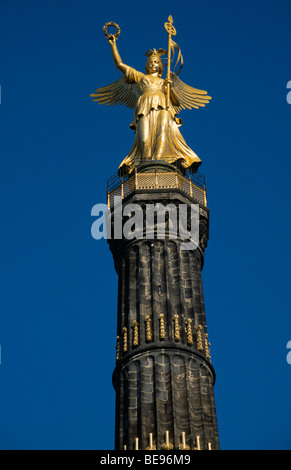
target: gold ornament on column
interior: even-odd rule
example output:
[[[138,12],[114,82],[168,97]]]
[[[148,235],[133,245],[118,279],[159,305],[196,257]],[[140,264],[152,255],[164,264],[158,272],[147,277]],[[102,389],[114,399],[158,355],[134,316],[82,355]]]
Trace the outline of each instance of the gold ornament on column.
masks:
[[[165,327],[164,314],[161,313],[160,316],[160,340],[165,340],[166,336]]]
[[[148,315],[145,317],[146,321],[146,341],[148,342],[152,341],[152,334],[151,319],[149,315]]]
[[[116,349],[116,360],[117,362],[120,358],[120,338],[121,337],[117,336]]]
[[[166,431],[165,434],[165,441],[162,445],[162,447],[161,445],[162,450],[172,450],[174,447],[172,443],[170,443],[169,436],[169,431]]]
[[[210,346],[210,342],[208,340],[208,335],[206,332],[204,335],[205,352],[206,357],[210,360],[211,358],[209,346]]]
[[[179,323],[179,317],[176,313],[174,316],[174,340],[177,342],[181,340],[180,330]]]
[[[149,433],[149,446],[146,447],[146,450],[156,450],[156,445],[154,445],[153,440],[153,433]]]
[[[179,445],[179,450],[190,450],[189,444],[188,446],[186,443],[186,433],[184,432],[182,432],[181,439],[182,437],[182,441]]]
[[[186,329],[187,339],[187,343],[189,346],[193,345],[193,340],[192,327],[191,322],[192,324],[192,319],[188,319],[186,322]]]
[[[139,325],[137,321],[135,320],[134,319],[133,326],[133,346],[135,347],[139,345]]]
[[[125,326],[123,329],[123,351],[124,353],[127,352],[128,348],[128,340],[127,329]]]
[[[201,332],[202,326],[200,325],[196,326],[195,325],[197,340],[197,348],[199,351],[203,351],[202,335]]]

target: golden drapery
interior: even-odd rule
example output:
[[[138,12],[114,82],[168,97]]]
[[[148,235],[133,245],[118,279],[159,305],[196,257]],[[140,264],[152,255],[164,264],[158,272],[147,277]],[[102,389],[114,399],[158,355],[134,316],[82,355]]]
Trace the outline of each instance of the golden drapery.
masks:
[[[135,137],[133,145],[130,152],[122,162],[119,168],[119,173],[131,172],[134,167],[144,162],[155,160],[162,160],[172,163],[179,161],[182,166],[193,172],[196,172],[201,163],[200,158],[189,148],[179,130],[179,123],[176,118],[173,106],[167,108],[166,103],[166,89],[165,80],[157,76],[150,74],[143,74],[130,67],[124,75],[125,82],[129,84],[138,84],[141,94],[135,107],[134,118],[130,126],[135,132]]]

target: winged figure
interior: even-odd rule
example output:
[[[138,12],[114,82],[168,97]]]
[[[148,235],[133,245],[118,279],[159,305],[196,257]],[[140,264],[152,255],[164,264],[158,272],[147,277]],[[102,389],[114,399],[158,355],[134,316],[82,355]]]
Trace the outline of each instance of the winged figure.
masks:
[[[147,59],[145,73],[140,72],[122,62],[116,44],[116,38],[112,35],[108,35],[108,40],[111,46],[112,54],[115,65],[123,74],[118,80],[107,86],[98,89],[90,96],[100,104],[113,105],[121,104],[134,109],[134,117],[130,126],[135,132],[135,137],[133,145],[129,153],[119,166],[119,174],[128,174],[138,165],[149,160],[161,160],[171,163],[178,162],[191,172],[196,172],[201,163],[200,158],[189,148],[180,132],[179,128],[182,122],[177,116],[182,109],[200,108],[205,106],[211,98],[206,92],[189,86],[182,82],[175,73],[171,73],[171,80],[163,79],[163,67],[161,56],[166,54],[165,49],[151,50],[146,53]],[[167,83],[170,83],[170,102],[167,106]]]

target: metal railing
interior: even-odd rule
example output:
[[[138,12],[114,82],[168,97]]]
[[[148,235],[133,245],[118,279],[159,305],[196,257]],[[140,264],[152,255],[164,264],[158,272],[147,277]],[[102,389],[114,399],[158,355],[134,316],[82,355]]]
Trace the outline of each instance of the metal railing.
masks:
[[[135,191],[140,190],[174,189],[178,189],[197,200],[202,205],[207,206],[206,185],[205,177],[199,173],[191,174],[186,171],[184,175],[177,169],[151,169],[147,171],[141,171],[137,166],[130,175],[121,178],[117,173],[107,180],[107,203],[109,210],[114,204],[114,197],[118,196],[123,199]]]

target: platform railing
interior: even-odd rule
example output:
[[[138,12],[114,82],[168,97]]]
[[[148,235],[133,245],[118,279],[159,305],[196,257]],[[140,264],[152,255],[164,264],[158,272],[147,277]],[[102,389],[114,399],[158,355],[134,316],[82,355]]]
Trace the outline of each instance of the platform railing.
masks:
[[[198,201],[202,205],[207,206],[206,182],[204,176],[199,173],[191,174],[186,171],[185,170],[183,176],[178,169],[170,170],[158,168],[142,171],[137,166],[129,175],[122,177],[117,174],[113,175],[107,182],[107,203],[109,210],[114,204],[114,197],[118,197],[125,198],[137,190],[147,191],[165,189],[178,189]]]

